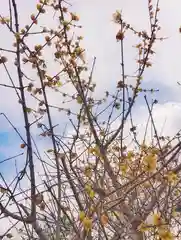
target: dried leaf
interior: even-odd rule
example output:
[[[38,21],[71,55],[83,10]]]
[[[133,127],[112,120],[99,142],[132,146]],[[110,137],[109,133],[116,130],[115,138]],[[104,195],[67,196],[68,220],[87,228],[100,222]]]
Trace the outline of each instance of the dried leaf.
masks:
[[[100,219],[102,224],[105,225],[108,223],[108,218],[104,213],[101,217],[101,219]]]

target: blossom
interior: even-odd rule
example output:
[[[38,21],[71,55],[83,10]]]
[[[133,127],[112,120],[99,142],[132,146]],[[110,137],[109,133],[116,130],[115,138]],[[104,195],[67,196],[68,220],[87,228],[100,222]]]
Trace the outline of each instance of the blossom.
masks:
[[[80,221],[83,221],[85,217],[85,213],[86,212],[82,211],[79,213],[79,217]]]
[[[177,182],[178,178],[177,174],[171,171],[169,171],[166,177],[167,181],[172,184],[175,184]]]
[[[156,169],[157,164],[157,160],[156,155],[152,154],[145,156],[143,160],[145,165],[145,170],[151,172],[155,171]]]
[[[120,169],[123,175],[125,175],[128,169],[128,165],[126,164],[120,164]]]
[[[92,175],[92,170],[90,166],[86,166],[84,170],[84,173],[86,177],[90,178]]]
[[[163,224],[163,219],[161,217],[160,213],[157,213],[153,214],[153,223],[156,227],[157,226],[161,224]]]
[[[121,12],[117,10],[116,11],[113,15],[113,21],[116,23],[120,24],[121,22]]]
[[[103,157],[101,153],[100,154],[100,150],[98,146],[93,147],[95,148],[91,148],[87,151],[90,153],[96,156],[101,158],[102,160],[103,158]]]
[[[79,16],[75,15],[77,14],[71,13],[70,13],[72,21],[79,21]]]
[[[10,19],[5,17],[1,17],[0,19],[0,23],[3,24],[8,24],[10,21]]]
[[[162,226],[158,228],[158,234],[160,238],[160,240],[173,240],[173,238],[174,240],[173,235],[167,227],[163,226]]]
[[[92,219],[87,217],[86,216],[83,220],[83,225],[86,231],[89,231],[92,227]]]
[[[132,151],[128,151],[127,155],[127,159],[130,160],[134,157],[134,152]]]

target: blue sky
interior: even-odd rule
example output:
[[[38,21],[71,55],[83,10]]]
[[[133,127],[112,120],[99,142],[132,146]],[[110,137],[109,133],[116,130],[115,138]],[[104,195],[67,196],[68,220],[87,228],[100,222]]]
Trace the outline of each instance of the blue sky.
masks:
[[[9,133],[7,132],[0,132],[0,148],[4,146],[7,146],[8,145],[8,141]],[[4,153],[0,151],[0,161],[1,161],[6,158],[5,154],[2,154]]]
[[[143,30],[148,29],[149,24],[147,6],[147,1],[143,0],[114,0],[110,1],[102,0],[69,0],[72,4],[71,8],[73,12],[77,12],[80,17],[80,23],[83,27],[77,30],[77,34],[79,33],[84,36],[83,45],[86,50],[86,59],[90,67],[95,55],[97,58],[93,79],[97,84],[96,97],[102,96],[106,90],[113,91],[121,77],[120,70],[120,46],[116,41],[115,37],[119,28],[112,21],[112,14],[117,10],[123,10],[124,19],[138,30]],[[178,30],[181,24],[181,16],[180,12],[181,6],[181,1],[160,0],[160,5],[161,11],[159,15],[159,19],[162,29],[160,35],[169,38],[164,41],[159,43],[155,47],[156,54],[153,58],[153,68],[147,70],[143,77],[143,88],[155,88],[161,91],[152,95],[147,95],[149,100],[157,98],[159,103],[155,106],[154,117],[158,131],[161,131],[164,125],[165,134],[174,135],[181,126],[181,87],[177,85],[177,81],[181,81],[181,35]],[[17,101],[17,97],[14,91],[0,86],[0,112],[5,113],[10,120],[19,131],[24,135],[25,133],[21,107]],[[21,140],[14,130],[7,122],[4,117],[0,116],[0,161],[24,151],[20,148]],[[133,74],[135,70],[135,61],[136,55],[135,50],[132,46],[140,42],[129,33],[125,40],[125,64],[126,70],[129,75]],[[30,15],[36,11],[36,5],[38,1],[34,0],[29,1],[17,0],[21,27],[30,22]],[[145,102],[142,93],[138,99],[134,113],[134,122],[138,125],[141,132],[148,116],[148,112],[145,106]],[[0,47],[5,48],[12,49],[13,42],[12,37],[5,28],[4,26],[0,25],[1,38],[0,39]],[[0,172],[4,174],[10,180],[15,172],[13,161],[11,160],[0,165]],[[35,128],[33,130],[33,137],[35,138],[41,152],[49,148],[49,141],[39,136],[40,131]],[[55,124],[59,123],[59,128],[62,133],[67,123],[64,114],[57,111],[53,111],[53,120]],[[53,92],[49,92],[48,96],[50,103],[62,107],[66,107],[62,103],[62,97],[57,93]],[[17,82],[17,77],[16,68],[13,64],[14,60],[11,54],[6,54],[9,58],[7,66],[15,82]],[[48,11],[48,16],[43,17],[40,24],[55,28],[56,24],[52,18],[52,13]],[[2,66],[0,66],[0,84],[11,84]],[[6,17],[8,13],[8,9],[7,0],[1,0],[1,6],[0,13]],[[31,37],[29,43],[32,48],[35,43],[41,43],[42,39],[36,36],[36,40]],[[49,61],[49,72],[54,73],[57,69],[53,61]],[[16,157],[20,170],[24,162],[26,156]],[[25,72],[35,80],[37,75],[33,72],[31,68],[27,68]],[[35,102],[27,95],[28,103],[32,107],[37,108]],[[76,106],[69,104],[70,109],[76,110]],[[47,52],[47,56],[51,56],[51,47]],[[37,164],[36,171],[40,170]],[[66,90],[71,92],[71,88]],[[0,52],[2,54],[6,53]]]
[[[15,173],[15,159],[18,167],[23,166],[24,163],[23,158],[24,158],[23,156],[16,156],[23,153],[22,149],[19,146],[21,142],[19,136],[18,138],[17,134],[12,131],[9,131],[5,132],[0,132],[0,163],[0,170],[1,174],[5,177],[10,174],[10,173],[14,175]],[[18,157],[12,158],[12,157],[14,156]],[[8,157],[13,159],[9,159],[8,161]],[[4,163],[3,161],[7,159]]]
[[[80,23],[84,27],[76,31],[84,36],[83,45],[86,49],[86,57],[89,67],[95,55],[97,59],[94,76],[94,80],[97,84],[97,96],[104,94],[104,90],[114,91],[117,82],[120,77],[120,47],[115,38],[118,28],[112,21],[112,14],[117,10],[123,9],[124,18],[136,28],[140,30],[147,29],[149,23],[148,18],[147,5],[144,0],[139,0],[137,3],[130,0],[99,1],[93,0],[72,0],[72,11],[78,13],[80,17]],[[153,68],[147,70],[144,75],[142,88],[155,88],[161,91],[152,95],[148,95],[148,99],[157,98],[159,102],[155,116],[159,126],[163,125],[166,117],[170,119],[169,126],[174,125],[173,135],[176,127],[179,129],[180,125],[178,120],[180,113],[172,108],[172,104],[180,106],[181,101],[180,96],[181,88],[176,84],[181,78],[180,68],[181,50],[180,45],[181,37],[178,30],[181,23],[180,13],[181,5],[180,1],[176,0],[173,5],[169,0],[161,1],[160,23],[162,27],[161,35],[169,38],[162,42],[157,44],[155,48],[157,55],[153,57]],[[0,94],[1,98],[0,105],[0,112],[4,112],[18,129],[23,133],[24,131],[21,107],[17,102],[17,95],[11,90],[0,87]],[[7,156],[12,153],[19,152],[19,147],[20,141],[6,121],[1,116],[0,134],[3,151],[0,152],[0,159]],[[139,41],[128,34],[125,41],[125,61],[126,71],[131,74],[135,71],[135,50],[131,47]],[[21,27],[30,20],[30,15],[35,12],[36,0],[30,1],[22,1],[18,6],[19,11],[21,12],[20,16]],[[136,112],[143,112],[136,121],[144,123],[148,112],[144,109],[145,102],[142,93],[137,102]],[[0,26],[0,29],[5,37],[1,38],[0,43],[2,47],[12,49],[12,36],[5,30],[4,26]],[[67,122],[60,113],[53,111],[53,121],[59,123],[63,130]],[[53,104],[61,106],[61,97],[55,93],[49,93],[49,101]],[[17,76],[11,55],[7,64],[10,70],[14,80],[17,81]],[[52,14],[50,11],[50,18],[43,17],[41,21],[41,25],[55,26],[54,20],[52,20]],[[11,84],[3,69],[0,74],[0,83]],[[2,5],[1,12],[6,16],[8,11],[7,0],[2,0]],[[55,67],[53,62],[50,62],[50,71],[54,73]],[[36,74],[32,73],[32,69],[26,69],[32,77],[36,78]],[[29,98],[28,99],[29,103],[36,107]],[[30,45],[34,46],[34,41],[30,41]],[[39,140],[37,131],[36,129],[35,135]],[[169,17],[172,13],[172,22]],[[162,112],[162,118],[158,114]],[[41,39],[36,38],[40,43]],[[172,130],[168,132],[172,135]]]
[[[130,0],[99,1],[93,0],[72,0],[72,11],[78,13],[80,17],[80,23],[84,27],[76,31],[84,36],[83,45],[86,49],[86,58],[90,67],[94,55],[97,59],[94,76],[94,80],[97,84],[97,96],[104,94],[104,90],[114,91],[117,82],[120,77],[120,47],[115,38],[118,28],[112,21],[112,14],[117,10],[122,9],[125,19],[138,29],[143,30],[148,28],[149,24],[148,18],[147,5],[144,0],[139,0],[137,3]],[[147,70],[144,75],[142,88],[155,88],[160,90],[159,93],[149,94],[148,99],[157,98],[159,102],[155,115],[157,119],[155,119],[159,126],[163,125],[166,117],[170,119],[169,126],[173,126],[173,121],[179,130],[180,125],[178,120],[180,113],[176,114],[176,109],[173,115],[172,104],[180,106],[180,88],[176,83],[181,79],[180,68],[181,49],[180,46],[181,37],[178,30],[181,23],[180,13],[181,3],[177,0],[173,4],[167,0],[161,2],[160,23],[162,27],[161,35],[165,37],[169,37],[165,41],[157,44],[155,48],[157,54],[153,59],[153,68]],[[0,112],[4,112],[18,129],[23,133],[24,131],[21,107],[17,102],[17,95],[11,90],[0,87],[0,94],[1,98],[0,105]],[[20,141],[12,129],[3,118],[1,118],[0,137],[4,145],[0,145],[4,149],[0,154],[1,159],[14,152],[19,152],[19,147]],[[131,74],[135,71],[135,51],[132,47],[138,40],[128,34],[125,41],[125,63],[126,71]],[[19,11],[21,12],[20,16],[21,27],[30,20],[30,15],[35,12],[36,0],[30,1],[22,1],[18,6]],[[144,123],[147,115],[147,110],[143,110],[145,103],[142,93],[138,99],[135,112],[143,112],[136,121]],[[1,38],[0,43],[2,47],[12,48],[12,39],[9,33],[5,30],[4,26],[0,26],[0,29],[5,37]],[[58,122],[63,130],[67,122],[62,116],[54,110],[53,115],[54,123]],[[53,104],[61,106],[61,97],[55,93],[49,93],[49,101]],[[54,27],[54,21],[50,11],[50,18],[43,17],[40,24]],[[15,69],[12,64],[13,60],[11,56],[7,66],[8,66],[15,81],[17,77]],[[0,83],[9,84],[10,82],[5,72],[1,71]],[[1,12],[6,16],[8,10],[7,1],[3,0]],[[55,68],[53,62],[50,62],[50,71],[54,72]],[[32,69],[28,69],[30,75],[36,78],[36,74],[32,73]],[[37,130],[35,130],[35,135],[39,140]],[[172,13],[172,22],[168,17]],[[34,46],[34,41],[30,41],[30,45]],[[30,105],[34,105],[28,97]],[[158,114],[162,112],[162,119]],[[40,43],[41,39],[36,38]]]

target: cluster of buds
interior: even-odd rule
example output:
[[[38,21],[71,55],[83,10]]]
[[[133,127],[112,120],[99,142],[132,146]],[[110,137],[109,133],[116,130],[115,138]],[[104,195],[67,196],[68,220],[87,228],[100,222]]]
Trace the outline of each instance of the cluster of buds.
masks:
[[[10,21],[10,19],[5,17],[0,17],[0,23],[4,25],[4,24],[8,24]]]

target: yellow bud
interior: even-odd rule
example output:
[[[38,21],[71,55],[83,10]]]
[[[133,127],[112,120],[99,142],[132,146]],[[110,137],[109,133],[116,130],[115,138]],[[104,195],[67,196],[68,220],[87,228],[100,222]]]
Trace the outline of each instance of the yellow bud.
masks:
[[[80,221],[83,221],[85,217],[85,212],[81,211],[79,214],[79,217]]]
[[[16,32],[15,35],[14,35],[17,40],[20,40],[21,39],[20,34],[21,33]]]

